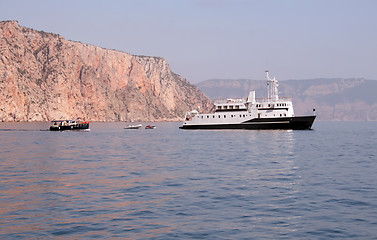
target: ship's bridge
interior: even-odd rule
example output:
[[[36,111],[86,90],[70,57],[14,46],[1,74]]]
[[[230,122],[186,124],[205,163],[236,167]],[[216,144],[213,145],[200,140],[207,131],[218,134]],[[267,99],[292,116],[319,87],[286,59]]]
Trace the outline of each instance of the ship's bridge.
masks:
[[[247,109],[245,103],[246,105],[246,99],[244,98],[237,98],[235,99],[218,99],[214,100],[215,108],[216,111],[246,111]]]

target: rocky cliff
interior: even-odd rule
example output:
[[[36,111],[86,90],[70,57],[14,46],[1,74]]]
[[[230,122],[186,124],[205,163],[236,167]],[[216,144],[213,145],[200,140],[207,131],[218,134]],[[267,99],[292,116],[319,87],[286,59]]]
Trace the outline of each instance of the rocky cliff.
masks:
[[[316,108],[317,120],[328,121],[377,121],[377,96],[376,92],[377,86],[377,81],[357,78],[344,79],[340,78],[338,79],[323,79],[293,80],[279,81],[279,96],[284,97],[291,97],[293,102],[296,115],[312,115],[312,108]],[[250,90],[256,90],[256,97],[266,97],[267,93],[266,80],[244,80],[209,80],[202,82],[197,85],[203,92],[212,99],[232,97],[247,97]]]
[[[82,119],[96,121],[149,121],[178,120],[182,119],[187,111],[199,105],[203,109],[209,109],[212,105],[211,101],[195,86],[191,85],[188,81],[171,71],[166,60],[160,57],[138,56],[118,51],[67,40],[60,35],[38,31],[20,26],[17,21],[0,22],[0,121],[47,121],[55,119]]]

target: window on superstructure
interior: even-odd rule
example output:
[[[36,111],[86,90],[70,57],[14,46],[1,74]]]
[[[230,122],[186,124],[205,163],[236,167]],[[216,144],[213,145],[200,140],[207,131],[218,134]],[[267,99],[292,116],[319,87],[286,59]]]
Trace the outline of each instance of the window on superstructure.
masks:
[[[227,106],[223,106],[223,109],[227,109]]]
[[[240,109],[238,108],[241,106],[237,105],[235,107],[236,109]]]
[[[217,106],[217,109],[221,109],[221,106]]]
[[[229,109],[233,109],[233,106],[229,106]]]

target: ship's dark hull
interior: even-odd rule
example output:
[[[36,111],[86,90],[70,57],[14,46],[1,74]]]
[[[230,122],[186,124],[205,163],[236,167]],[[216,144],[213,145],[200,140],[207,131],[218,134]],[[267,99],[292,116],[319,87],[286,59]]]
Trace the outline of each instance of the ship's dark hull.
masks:
[[[257,118],[250,120],[237,124],[218,124],[196,125],[184,125],[179,128],[183,129],[242,129],[257,130],[280,129],[304,130],[311,129],[313,123],[315,119],[315,116],[298,116],[300,117],[277,118]]]
[[[84,123],[80,124],[67,126],[52,126],[50,127],[50,131],[56,131],[73,130],[82,130],[89,129],[89,123]]]

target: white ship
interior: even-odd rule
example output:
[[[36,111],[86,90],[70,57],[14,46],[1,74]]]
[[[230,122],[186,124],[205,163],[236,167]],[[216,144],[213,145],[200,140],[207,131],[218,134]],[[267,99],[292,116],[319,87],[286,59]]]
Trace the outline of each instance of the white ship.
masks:
[[[300,130],[311,129],[313,123],[315,119],[315,109],[313,109],[313,116],[295,116],[292,102],[290,98],[279,98],[278,93],[278,81],[274,78],[269,78],[269,71],[266,71],[268,91],[268,95],[267,98],[255,98],[255,91],[250,91],[248,98],[227,99],[217,100],[214,101],[215,107],[215,112],[203,114],[196,110],[187,113],[181,129],[295,129]]]

